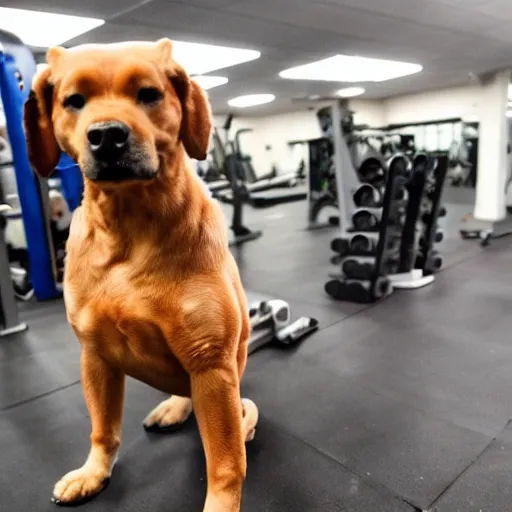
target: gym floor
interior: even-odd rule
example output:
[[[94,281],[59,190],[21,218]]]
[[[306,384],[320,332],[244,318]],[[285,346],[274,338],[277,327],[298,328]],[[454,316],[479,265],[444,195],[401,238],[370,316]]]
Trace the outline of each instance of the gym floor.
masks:
[[[471,209],[466,205],[447,203],[446,238],[441,247],[446,264],[433,285],[420,290],[397,292],[379,304],[368,306],[331,301],[322,291],[329,267],[329,242],[336,230],[305,232],[305,203],[296,203],[265,210],[244,212],[248,226],[265,230],[263,237],[235,251],[247,290],[290,301],[294,316],[309,315],[317,318],[322,328],[293,351],[266,348],[250,357],[242,391],[259,405],[261,417],[255,440],[248,447],[248,472],[242,510],[257,512],[402,512],[428,510],[439,512],[502,512],[512,508],[512,426],[508,424],[512,414],[512,238],[497,240],[483,251],[476,242],[461,241],[457,233],[458,220]],[[31,325],[25,334],[0,341],[0,509],[16,512],[41,512],[55,510],[49,499],[54,482],[64,473],[82,464],[88,449],[89,422],[79,386],[79,347],[67,325],[62,301],[30,304],[22,309],[22,318]],[[130,380],[127,392],[123,449],[110,486],[98,499],[82,507],[84,512],[121,511],[201,510],[205,492],[205,465],[197,429],[192,423],[176,434],[162,435],[144,433],[140,421],[165,395]]]

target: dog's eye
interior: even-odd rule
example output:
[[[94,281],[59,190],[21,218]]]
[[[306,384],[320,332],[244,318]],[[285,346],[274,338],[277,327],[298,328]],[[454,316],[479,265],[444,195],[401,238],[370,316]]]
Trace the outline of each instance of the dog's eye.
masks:
[[[69,108],[77,110],[80,110],[85,106],[86,100],[84,96],[80,94],[74,94],[69,96],[64,100],[63,105],[65,108]]]
[[[152,105],[156,103],[162,99],[163,95],[158,89],[150,87],[145,88],[141,88],[138,93],[137,99],[138,103],[146,105]]]

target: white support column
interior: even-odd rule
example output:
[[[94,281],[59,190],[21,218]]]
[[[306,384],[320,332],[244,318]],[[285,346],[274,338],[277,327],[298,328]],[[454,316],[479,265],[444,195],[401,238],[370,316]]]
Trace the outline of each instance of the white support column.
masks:
[[[474,219],[496,222],[506,217],[505,198],[505,186],[507,178],[507,152],[508,132],[505,112],[507,105],[508,87],[510,79],[510,70],[498,72],[485,84],[481,88],[479,106],[479,130],[478,169],[474,215]]]

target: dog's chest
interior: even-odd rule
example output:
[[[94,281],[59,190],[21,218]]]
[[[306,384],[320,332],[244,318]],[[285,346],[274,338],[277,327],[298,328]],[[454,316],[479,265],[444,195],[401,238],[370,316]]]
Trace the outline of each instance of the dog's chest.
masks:
[[[147,344],[151,342],[151,350],[159,352],[159,344],[162,352],[167,351],[163,330],[173,330],[172,319],[179,316],[171,300],[164,303],[162,293],[169,285],[156,277],[134,269],[132,264],[117,264],[106,270],[82,267],[74,269],[73,279],[68,279],[65,288],[65,299],[69,321],[83,344],[91,344],[117,359],[135,356],[147,350]],[[165,307],[166,315],[161,313]],[[163,318],[167,319],[163,325]]]

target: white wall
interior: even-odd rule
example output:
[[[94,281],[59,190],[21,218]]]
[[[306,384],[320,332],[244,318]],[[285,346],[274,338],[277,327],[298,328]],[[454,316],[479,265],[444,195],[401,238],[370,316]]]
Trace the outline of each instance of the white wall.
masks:
[[[473,85],[390,98],[385,100],[351,99],[348,107],[355,112],[354,117],[355,124],[365,124],[375,128],[393,124],[420,122],[460,117],[467,120],[478,117],[482,101],[481,86]],[[261,175],[269,172],[274,163],[281,172],[294,169],[307,148],[296,147],[293,154],[287,142],[294,140],[302,140],[320,137],[321,133],[315,112],[321,105],[311,110],[306,108],[290,113],[264,117],[235,117],[230,136],[239,128],[253,128],[253,133],[244,134],[241,143],[243,152],[251,155],[256,173]],[[215,125],[221,128],[226,116],[215,116]],[[272,147],[271,151],[265,150],[267,145]]]
[[[275,164],[281,172],[295,169],[301,156],[301,148],[296,147],[293,153],[288,144],[289,141],[315,138],[322,136],[316,116],[315,110],[311,111],[304,109],[296,112],[272,116],[259,117],[234,117],[230,138],[234,137],[236,130],[243,128],[252,128],[252,132],[241,135],[241,148],[244,154],[249,154],[252,158],[252,162],[256,173],[260,175],[268,173]],[[221,127],[225,120],[225,116],[214,116],[215,127]],[[271,146],[270,150],[266,150],[266,146]]]
[[[366,125],[372,128],[378,128],[384,126],[386,122],[384,103],[379,100],[374,100],[352,99],[349,103],[349,108],[356,113],[354,113],[354,122],[357,126],[361,124]]]
[[[419,122],[434,120],[460,117],[464,119],[478,116],[480,107],[481,87],[477,85],[453,88],[391,98],[383,101],[383,105],[385,124],[395,124]]]
[[[251,151],[254,161],[254,166],[258,174],[268,172],[273,164],[282,172],[291,171],[298,166],[288,142],[296,140],[304,140],[316,138],[322,135],[315,111],[303,110],[296,112],[273,116],[258,118],[253,135]],[[272,150],[266,150],[265,146],[270,146]],[[301,147],[297,147],[294,151],[300,151]]]

